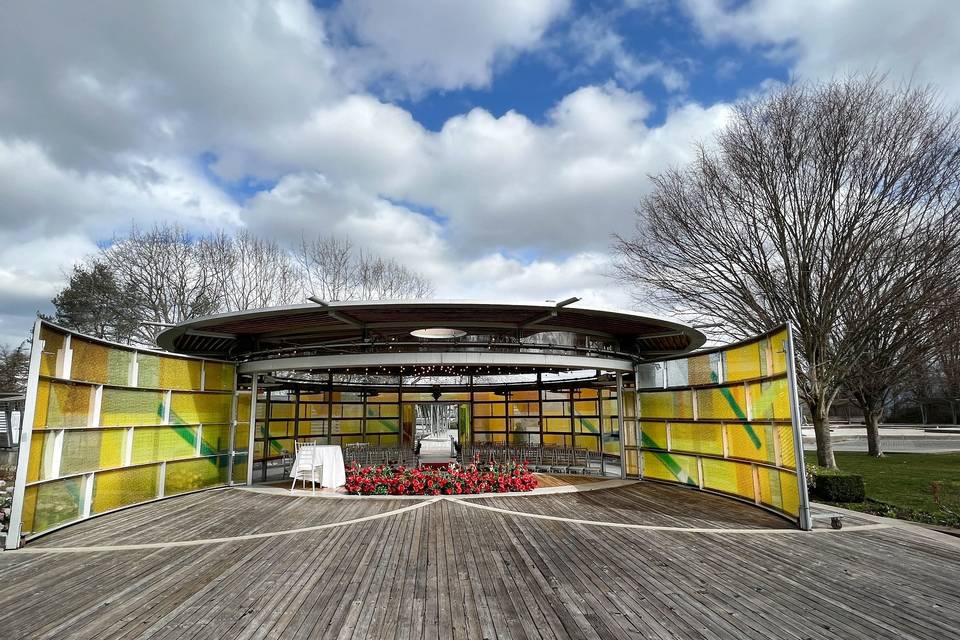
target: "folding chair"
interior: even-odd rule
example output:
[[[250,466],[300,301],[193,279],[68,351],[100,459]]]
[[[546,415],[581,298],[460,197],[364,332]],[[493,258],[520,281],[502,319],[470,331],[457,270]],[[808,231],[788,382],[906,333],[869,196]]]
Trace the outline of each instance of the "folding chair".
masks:
[[[299,479],[303,482],[303,487],[305,490],[307,477],[309,477],[311,481],[312,492],[315,493],[316,480],[318,473],[322,478],[322,464],[317,464],[319,458],[317,449],[315,444],[301,444],[295,440],[295,449],[296,453],[295,466],[293,470],[293,481],[291,487],[291,494],[294,490],[296,481]]]

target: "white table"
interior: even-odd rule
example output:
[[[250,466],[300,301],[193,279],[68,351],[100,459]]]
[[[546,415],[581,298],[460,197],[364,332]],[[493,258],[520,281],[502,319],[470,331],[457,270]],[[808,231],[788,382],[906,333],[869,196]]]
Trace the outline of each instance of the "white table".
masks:
[[[315,450],[315,465],[322,465],[322,474],[316,479],[322,487],[334,488],[343,486],[346,480],[344,463],[341,449],[339,445],[302,445],[301,449],[312,446]],[[290,477],[294,477],[300,468],[300,456],[298,455],[293,462],[290,473]],[[304,468],[303,471],[308,472],[310,468]]]

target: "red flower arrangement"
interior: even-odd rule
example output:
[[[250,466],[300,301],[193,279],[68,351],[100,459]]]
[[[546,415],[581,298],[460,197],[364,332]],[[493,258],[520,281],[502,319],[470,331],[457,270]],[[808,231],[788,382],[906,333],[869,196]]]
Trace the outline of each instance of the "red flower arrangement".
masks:
[[[479,464],[475,462],[466,466],[451,464],[444,468],[389,466],[382,465],[362,467],[354,463],[346,468],[347,477],[345,487],[348,493],[363,495],[454,495],[488,493],[525,492],[535,489],[538,483],[535,475],[528,471],[526,463],[491,463]]]

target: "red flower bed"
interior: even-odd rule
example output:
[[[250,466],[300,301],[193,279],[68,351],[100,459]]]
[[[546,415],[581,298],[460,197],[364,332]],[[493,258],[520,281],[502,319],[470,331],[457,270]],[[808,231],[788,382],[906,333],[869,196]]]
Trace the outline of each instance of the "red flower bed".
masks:
[[[345,487],[348,493],[363,495],[453,495],[487,493],[520,492],[531,491],[537,487],[537,478],[529,472],[525,463],[510,463],[498,464],[493,462],[485,464],[474,463],[466,466],[452,464],[443,468],[388,466],[383,465],[363,467],[352,463],[346,470],[347,476]]]

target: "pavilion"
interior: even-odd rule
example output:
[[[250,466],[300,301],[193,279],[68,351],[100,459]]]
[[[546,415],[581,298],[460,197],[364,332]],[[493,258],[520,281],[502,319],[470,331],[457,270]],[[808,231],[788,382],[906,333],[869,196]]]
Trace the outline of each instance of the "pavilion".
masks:
[[[736,345],[702,350],[706,337],[697,329],[672,320],[628,312],[584,308],[573,298],[559,302],[383,301],[328,302],[218,314],[167,327],[156,339],[162,351],[111,344],[40,321],[36,325],[8,548],[73,523],[134,505],[210,488],[274,481],[285,470],[283,464],[298,441],[400,449],[415,447],[418,417],[430,406],[447,406],[456,447],[471,454],[485,448],[571,448],[588,452],[590,470],[602,476],[675,483],[745,501],[809,529],[790,331],[786,325]]]

